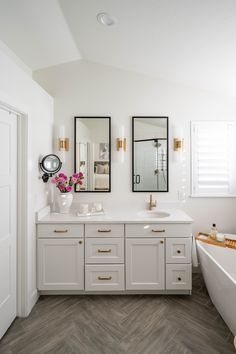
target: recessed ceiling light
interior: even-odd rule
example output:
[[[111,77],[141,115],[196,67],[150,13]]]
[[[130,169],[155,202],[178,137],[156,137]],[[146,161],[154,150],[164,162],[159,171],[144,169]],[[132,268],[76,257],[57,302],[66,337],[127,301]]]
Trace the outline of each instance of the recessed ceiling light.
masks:
[[[116,24],[117,22],[117,21],[114,17],[109,15],[110,14],[104,13],[100,13],[97,15],[97,19],[100,24],[107,26],[112,26]]]

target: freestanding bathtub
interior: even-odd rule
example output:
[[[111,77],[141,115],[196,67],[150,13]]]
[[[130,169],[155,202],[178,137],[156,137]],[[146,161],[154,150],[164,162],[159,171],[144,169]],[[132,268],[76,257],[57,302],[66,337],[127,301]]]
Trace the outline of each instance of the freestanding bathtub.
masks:
[[[199,259],[205,283],[212,301],[226,323],[234,335],[236,337],[236,250],[212,245],[198,241],[197,242],[197,247]]]

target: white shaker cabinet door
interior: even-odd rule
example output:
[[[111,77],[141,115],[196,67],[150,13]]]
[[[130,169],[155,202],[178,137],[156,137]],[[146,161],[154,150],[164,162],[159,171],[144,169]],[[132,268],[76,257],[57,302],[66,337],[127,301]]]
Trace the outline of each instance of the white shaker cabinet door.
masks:
[[[165,249],[165,243],[164,238],[157,238],[153,239],[149,238],[146,239],[142,238],[131,238],[126,240],[126,290],[164,290],[165,286],[165,261],[164,257]]]
[[[38,290],[84,290],[84,238],[80,239],[38,239]]]
[[[166,289],[169,290],[191,290],[192,286],[192,264],[167,264],[166,267]]]
[[[190,237],[186,238],[167,238],[166,241],[166,263],[174,263],[174,264],[178,263],[182,264],[187,263],[191,263],[191,255],[192,239],[193,238]]]

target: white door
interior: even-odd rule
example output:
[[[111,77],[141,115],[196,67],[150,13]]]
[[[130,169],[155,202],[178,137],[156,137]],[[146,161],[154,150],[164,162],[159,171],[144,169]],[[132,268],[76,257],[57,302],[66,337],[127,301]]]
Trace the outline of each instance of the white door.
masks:
[[[146,239],[140,238],[131,238],[126,240],[126,290],[164,290],[165,286],[165,265],[164,260],[165,246],[163,238],[150,238]]]
[[[84,290],[84,239],[48,239],[38,239],[38,252],[37,256],[38,260],[38,290]]]
[[[0,109],[0,149],[1,153],[0,174],[0,251],[0,338],[2,337],[16,316],[16,240],[17,208],[17,118],[15,114],[9,114],[7,111]]]

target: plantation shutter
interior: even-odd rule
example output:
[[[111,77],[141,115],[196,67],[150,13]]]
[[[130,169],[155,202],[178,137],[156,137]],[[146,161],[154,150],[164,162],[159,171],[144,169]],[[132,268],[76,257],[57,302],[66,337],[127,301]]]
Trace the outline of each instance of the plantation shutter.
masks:
[[[191,127],[192,163],[192,196],[236,196],[236,122],[232,121],[210,121],[206,122],[192,122]]]

